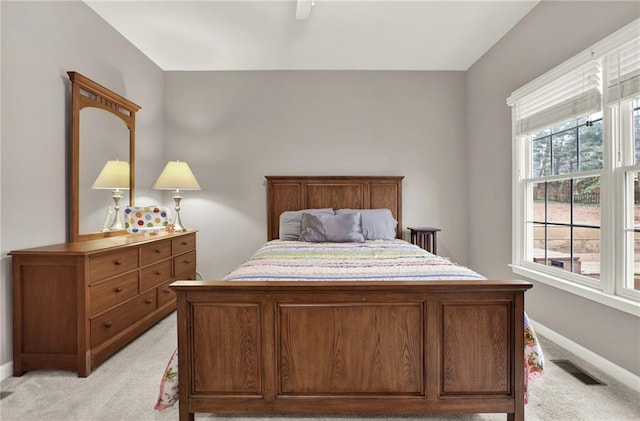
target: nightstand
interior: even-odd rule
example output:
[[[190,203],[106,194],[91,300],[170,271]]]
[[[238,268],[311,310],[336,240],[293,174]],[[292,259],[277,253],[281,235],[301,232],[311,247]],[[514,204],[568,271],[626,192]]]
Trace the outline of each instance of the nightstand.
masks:
[[[410,232],[410,242],[434,254],[437,254],[437,248],[436,235],[438,231],[441,231],[441,229],[432,227],[416,227],[418,228],[407,227]]]

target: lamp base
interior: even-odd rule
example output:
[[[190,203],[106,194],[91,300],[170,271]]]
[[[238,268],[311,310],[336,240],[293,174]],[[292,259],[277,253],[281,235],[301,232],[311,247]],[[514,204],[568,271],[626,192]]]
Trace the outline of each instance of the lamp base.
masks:
[[[120,201],[123,197],[120,191],[117,188],[113,193],[112,197],[115,203],[114,208],[114,213],[113,220],[111,224],[108,229],[110,231],[124,230],[124,225],[120,213]]]
[[[184,232],[188,230],[188,229],[178,224],[174,223],[172,231],[175,232]]]
[[[113,218],[113,213],[114,213],[111,207],[108,207],[100,232],[106,232],[110,231],[110,228],[111,222]]]
[[[173,225],[173,232],[183,232],[188,230],[183,224],[181,220],[180,213],[180,208],[181,210],[180,203],[182,198],[182,194],[179,190],[173,191],[173,197],[175,204],[175,219]]]

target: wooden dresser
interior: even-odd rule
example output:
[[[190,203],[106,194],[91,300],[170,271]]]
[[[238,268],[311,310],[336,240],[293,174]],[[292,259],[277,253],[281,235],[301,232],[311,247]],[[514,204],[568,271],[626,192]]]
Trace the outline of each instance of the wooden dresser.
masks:
[[[14,376],[20,376],[27,371],[37,369],[60,369],[76,371],[80,377],[88,376],[91,370],[175,309],[176,305],[175,295],[168,286],[175,280],[194,280],[196,273],[196,231],[181,233],[150,235],[131,235],[12,251],[13,301],[13,364]]]

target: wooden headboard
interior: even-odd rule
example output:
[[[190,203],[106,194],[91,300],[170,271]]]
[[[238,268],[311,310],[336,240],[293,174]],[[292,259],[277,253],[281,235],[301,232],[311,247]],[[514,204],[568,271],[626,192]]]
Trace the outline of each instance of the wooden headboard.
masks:
[[[402,238],[402,184],[403,176],[266,176],[267,182],[267,206],[268,240],[278,239],[279,235],[279,218],[281,213],[285,211],[318,208],[328,208],[339,209],[343,208],[362,209],[389,208],[398,222],[396,233],[397,238]]]

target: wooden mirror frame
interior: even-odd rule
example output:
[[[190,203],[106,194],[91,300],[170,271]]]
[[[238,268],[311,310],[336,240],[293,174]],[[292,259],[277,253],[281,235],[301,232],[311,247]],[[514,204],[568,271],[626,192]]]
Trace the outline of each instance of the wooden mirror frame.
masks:
[[[80,233],[80,193],[79,189],[80,157],[80,112],[83,108],[92,107],[100,109],[110,113],[122,120],[129,130],[129,154],[130,176],[129,202],[132,207],[134,203],[135,177],[135,114],[141,107],[116,93],[106,88],[75,71],[68,71],[68,75],[71,81],[71,112],[70,119],[71,125],[70,148],[70,178],[69,207],[70,211],[69,222],[69,241],[73,242],[107,237],[125,234],[125,230],[92,233],[84,234]]]

